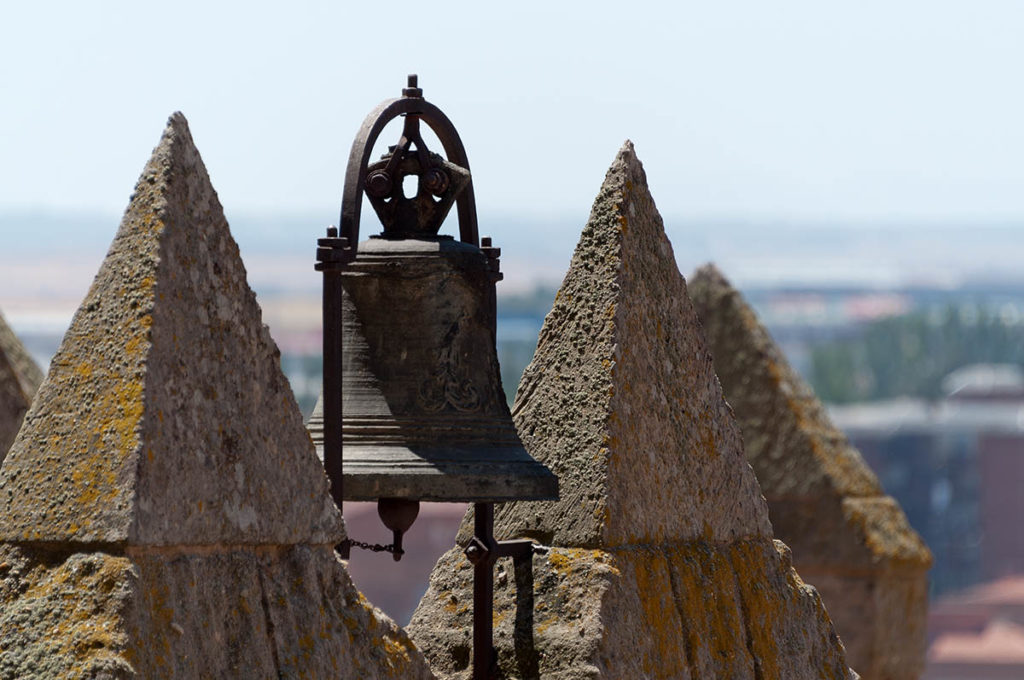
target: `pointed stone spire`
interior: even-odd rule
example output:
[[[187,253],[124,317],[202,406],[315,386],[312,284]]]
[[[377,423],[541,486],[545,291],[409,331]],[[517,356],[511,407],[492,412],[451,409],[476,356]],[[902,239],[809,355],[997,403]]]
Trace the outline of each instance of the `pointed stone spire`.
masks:
[[[2,462],[20,427],[26,412],[43,378],[42,372],[24,346],[5,321],[4,317],[0,313],[0,462]]]
[[[833,423],[809,386],[797,375],[749,305],[717,268],[709,264],[696,271],[690,282],[690,293],[703,324],[725,394],[742,428],[748,458],[767,498],[775,534],[792,548],[795,565],[803,577],[818,588],[844,642],[851,665],[866,678],[917,679],[923,671],[926,642],[927,572],[931,564],[931,554],[894,499],[885,495],[872,471]]]
[[[401,629],[366,602],[354,587],[332,547],[345,536],[341,518],[287,382],[221,208],[183,116],[174,114],[138,183],[120,229],[90,291],[76,315],[0,474],[0,678],[249,678],[294,677],[425,680],[432,677],[423,658]]]
[[[498,513],[496,526],[507,533],[537,536],[540,540],[566,546],[601,547],[703,538],[716,541],[771,534],[763,501],[743,455],[740,434],[728,414],[682,278],[632,144],[627,142],[610,168],[551,311],[545,320],[534,358],[522,377],[513,410],[524,444],[559,476],[569,479],[558,502],[505,505]]]
[[[550,503],[510,503],[496,510],[496,538],[530,537],[551,546],[546,555],[534,557],[534,578],[499,561],[494,614],[501,669],[509,678],[673,678],[724,677],[849,678],[842,650],[814,590],[805,587],[790,566],[786,546],[773,541],[765,502],[743,452],[740,433],[713,372],[710,354],[632,144],[627,141],[609,170],[553,307],[544,322],[534,359],[524,374],[512,412],[527,450],[559,475],[561,500]],[[472,570],[458,547],[441,558],[409,629],[441,677],[462,679],[468,658]]]
[[[279,351],[269,336],[221,207],[183,116],[175,114],[142,174],[110,250],[52,363],[49,375],[0,474],[0,539],[157,545],[329,543],[341,536],[339,513],[326,494],[327,480],[316,459],[307,455],[309,439],[278,361]]]

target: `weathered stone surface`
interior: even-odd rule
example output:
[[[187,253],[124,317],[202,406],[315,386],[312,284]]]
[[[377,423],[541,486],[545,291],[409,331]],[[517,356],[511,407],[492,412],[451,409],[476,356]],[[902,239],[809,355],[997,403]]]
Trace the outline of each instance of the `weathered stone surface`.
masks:
[[[327,482],[279,364],[279,354],[265,327],[220,206],[182,116],[175,113],[140,180],[120,230],[90,292],[79,310],[0,475],[0,679],[107,678],[320,678],[429,680],[432,676],[423,657],[400,628],[361,598],[331,547],[345,536],[340,514],[329,497]]]
[[[353,586],[343,566],[328,546],[247,547],[223,551],[185,552],[149,547],[128,550],[123,556],[100,552],[60,555],[7,544],[0,549],[0,632],[0,679],[47,678],[262,678],[425,679],[431,677],[421,656],[401,629],[366,602]]]
[[[342,535],[339,514],[326,492],[328,480],[314,457],[308,455],[309,440],[254,295],[248,286],[239,253],[184,118],[176,113],[143,172],[109,253],[53,360],[51,369],[0,472],[0,539],[173,545],[227,543],[285,544],[302,542],[327,543]]]
[[[511,563],[499,563],[495,601],[495,637],[501,669],[510,677],[567,680],[610,678],[809,678],[850,678],[841,647],[815,589],[804,585],[789,563],[788,550],[783,544],[759,538],[720,545],[697,540],[656,546],[633,545],[612,550],[552,548],[548,555],[534,558],[534,607],[531,621],[528,603],[521,601]],[[431,584],[409,629],[430,659],[434,671],[444,678],[468,678],[472,631],[471,567],[457,547],[441,558],[432,575]]]
[[[42,372],[31,356],[0,314],[0,462],[2,462],[21,425],[25,414],[44,376]]]
[[[744,460],[740,433],[728,414],[698,322],[638,160],[628,143],[608,172],[561,287],[541,331],[535,357],[523,375],[512,411],[526,449],[559,476],[561,500],[550,503],[509,504],[496,510],[496,526],[506,533],[536,536],[544,542],[582,547],[602,547],[698,538],[715,541],[772,534],[756,480]]]
[[[842,647],[814,589],[804,585],[789,564],[788,548],[773,541],[764,500],[743,453],[740,433],[722,394],[694,311],[632,145],[627,142],[609,171],[553,308],[546,318],[534,359],[524,375],[512,413],[529,453],[559,474],[562,499],[554,503],[511,503],[497,509],[496,537],[529,536],[553,545],[548,555],[535,557],[533,587],[505,561],[499,564],[495,602],[496,643],[504,677],[573,680],[609,678],[851,678]],[[409,629],[441,678],[469,677],[472,570],[457,547],[441,558]]]
[[[893,498],[885,496],[875,476],[840,431],[834,427],[813,391],[797,376],[750,307],[714,266],[708,264],[693,275],[689,291],[704,325],[724,392],[740,423],[748,456],[766,496],[775,533],[792,548],[796,567],[804,578],[818,588],[845,644],[851,665],[867,679],[915,679],[923,672],[926,637],[927,587],[926,573],[931,563],[930,553]]]

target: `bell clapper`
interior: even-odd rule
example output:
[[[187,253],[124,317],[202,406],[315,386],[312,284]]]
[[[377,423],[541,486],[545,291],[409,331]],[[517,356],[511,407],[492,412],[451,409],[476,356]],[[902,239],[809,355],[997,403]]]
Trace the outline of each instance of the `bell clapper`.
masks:
[[[392,554],[395,561],[399,561],[404,553],[402,546],[402,536],[412,525],[419,513],[419,501],[395,498],[381,498],[378,502],[378,514],[384,525],[392,531],[394,550]]]

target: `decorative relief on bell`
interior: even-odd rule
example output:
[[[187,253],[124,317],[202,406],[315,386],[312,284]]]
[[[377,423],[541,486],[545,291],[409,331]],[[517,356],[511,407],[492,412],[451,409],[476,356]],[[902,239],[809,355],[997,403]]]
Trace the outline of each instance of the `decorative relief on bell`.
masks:
[[[421,385],[418,395],[420,405],[426,412],[437,413],[448,407],[463,413],[473,413],[481,410],[482,399],[469,374],[461,365],[453,361],[449,348],[440,353],[436,367]]]

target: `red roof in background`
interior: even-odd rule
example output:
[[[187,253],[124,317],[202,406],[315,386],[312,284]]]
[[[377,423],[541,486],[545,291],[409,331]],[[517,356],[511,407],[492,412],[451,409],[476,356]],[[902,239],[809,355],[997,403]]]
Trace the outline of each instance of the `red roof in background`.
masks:
[[[932,611],[950,608],[959,608],[967,605],[1024,606],[1024,575],[1013,575],[990,582],[977,585],[962,591],[938,599],[932,606]]]
[[[947,633],[938,637],[929,648],[927,657],[929,665],[948,663],[962,664],[966,662],[982,665],[994,665],[1011,664],[1020,665],[1024,671],[1024,626],[1004,620],[997,619],[990,622],[980,634],[968,633]]]
[[[929,631],[932,641],[928,649],[925,679],[944,680],[954,678],[986,679],[1005,678],[1024,678],[1024,575],[1014,575],[974,586],[961,592],[942,597],[932,604],[929,613]]]

